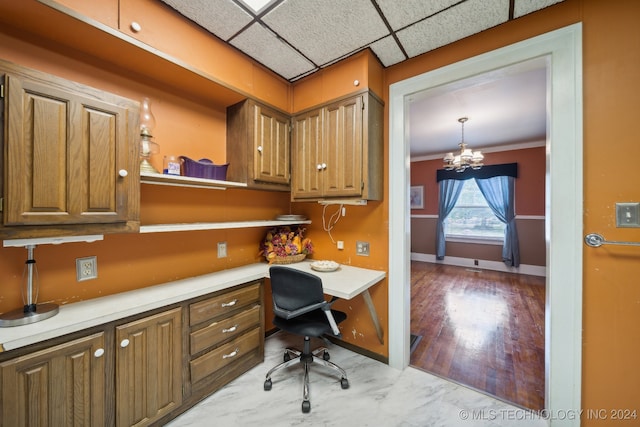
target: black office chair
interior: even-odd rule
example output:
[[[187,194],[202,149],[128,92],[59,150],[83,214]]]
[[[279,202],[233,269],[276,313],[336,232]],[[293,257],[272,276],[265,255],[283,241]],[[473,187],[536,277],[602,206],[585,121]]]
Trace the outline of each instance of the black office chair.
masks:
[[[340,338],[340,332],[337,325],[348,317],[344,312],[330,309],[335,299],[329,302],[325,301],[323,292],[322,281],[318,276],[294,269],[282,266],[271,266],[270,275],[275,318],[273,324],[282,330],[295,334],[304,336],[304,346],[302,351],[290,348],[285,349],[284,362],[274,367],[267,373],[264,385],[264,390],[271,390],[272,386],[271,374],[276,371],[290,366],[296,363],[304,363],[304,375],[302,412],[307,414],[310,410],[309,391],[309,366],[314,362],[337,371],[341,377],[340,381],[342,389],[347,389],[349,385],[346,373],[343,369],[329,361],[330,357],[326,346],[310,351],[310,337],[321,338],[328,342],[323,336],[328,333]],[[318,357],[322,352],[322,358]]]

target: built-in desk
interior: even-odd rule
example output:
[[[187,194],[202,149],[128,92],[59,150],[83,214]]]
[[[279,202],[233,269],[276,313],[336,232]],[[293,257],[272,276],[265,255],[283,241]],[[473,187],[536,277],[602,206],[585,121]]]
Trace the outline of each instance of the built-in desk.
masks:
[[[384,333],[380,324],[379,318],[369,292],[370,287],[384,279],[385,275],[385,271],[372,270],[349,266],[340,266],[338,270],[331,272],[319,272],[312,270],[310,261],[306,261],[287,265],[285,266],[310,273],[316,275],[322,279],[325,294],[345,299],[351,299],[358,295],[362,294],[369,313],[376,329],[377,336],[381,344],[384,344]]]
[[[0,328],[0,351],[8,351],[48,340],[110,322],[198,297],[246,283],[268,277],[269,264],[263,263],[256,263],[244,266],[130,291],[61,306],[57,315],[43,321],[27,325],[5,328]],[[329,273],[316,273],[311,270],[308,261],[287,266],[311,272],[322,278],[325,292],[329,295],[349,299],[362,294],[378,331],[378,336],[382,343],[382,330],[368,291],[369,287],[385,278],[385,272],[342,265],[339,270]]]

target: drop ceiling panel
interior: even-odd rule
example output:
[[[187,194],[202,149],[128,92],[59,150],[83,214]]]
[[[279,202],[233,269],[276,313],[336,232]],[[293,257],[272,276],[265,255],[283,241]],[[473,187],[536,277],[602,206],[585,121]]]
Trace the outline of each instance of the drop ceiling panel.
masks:
[[[376,0],[379,6],[390,25],[393,30],[397,30],[431,16],[459,2],[461,0],[404,0],[400,1],[396,0]]]
[[[218,37],[226,41],[235,34],[252,21],[253,17],[236,4],[230,0],[163,0],[164,2],[178,11],[183,15]]]
[[[370,46],[375,55],[381,62],[385,68],[394,64],[399,63],[407,59],[395,40],[392,36],[388,36],[374,43]]]
[[[469,0],[455,7],[445,10],[441,13],[398,32],[398,36],[409,57],[413,57],[498,25],[509,20],[509,0]]]
[[[387,27],[370,0],[289,0],[282,3],[263,17],[263,21],[276,33],[293,45],[308,58],[316,64],[321,66],[332,62],[336,59],[365,48],[369,44],[389,34]]]
[[[231,40],[231,44],[282,76],[286,79],[291,79],[297,76],[313,71],[316,67],[310,62],[288,45],[284,43],[274,34],[258,23],[254,23],[248,28],[236,37]]]

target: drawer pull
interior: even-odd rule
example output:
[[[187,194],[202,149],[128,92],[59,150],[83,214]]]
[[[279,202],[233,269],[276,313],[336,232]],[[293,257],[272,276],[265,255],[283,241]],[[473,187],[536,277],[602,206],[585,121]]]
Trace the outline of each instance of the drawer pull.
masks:
[[[99,348],[94,352],[94,356],[97,358],[103,356],[104,352],[105,352],[103,348]]]
[[[124,348],[128,346],[130,342],[129,339],[123,339],[120,344],[121,347]]]
[[[234,357],[238,354],[239,350],[237,347],[234,351],[228,354],[223,355],[222,358],[225,359]]]
[[[238,324],[235,325],[229,328],[226,328],[222,329],[222,333],[226,333],[235,332],[237,330],[238,326]]]
[[[124,177],[128,176],[128,171],[125,169],[120,169],[118,173],[119,176],[124,178]]]
[[[138,22],[134,21],[132,23],[131,21],[130,27],[133,32],[136,33],[140,32],[142,29],[141,25]]]
[[[222,302],[221,307],[231,307],[235,305],[238,301],[238,299],[235,299],[227,303],[223,303]]]

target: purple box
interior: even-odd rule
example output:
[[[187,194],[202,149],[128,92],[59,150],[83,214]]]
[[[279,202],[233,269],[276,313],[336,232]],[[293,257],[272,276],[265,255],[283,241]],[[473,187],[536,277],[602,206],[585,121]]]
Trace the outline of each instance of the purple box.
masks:
[[[196,161],[185,156],[179,156],[183,163],[183,175],[189,177],[202,178],[216,180],[226,180],[227,169],[229,164],[215,165],[211,160],[204,158]]]

